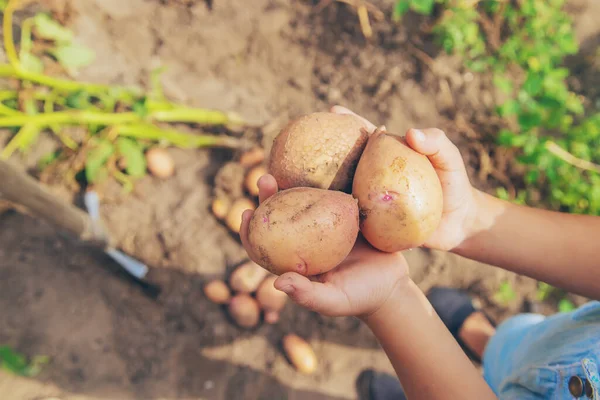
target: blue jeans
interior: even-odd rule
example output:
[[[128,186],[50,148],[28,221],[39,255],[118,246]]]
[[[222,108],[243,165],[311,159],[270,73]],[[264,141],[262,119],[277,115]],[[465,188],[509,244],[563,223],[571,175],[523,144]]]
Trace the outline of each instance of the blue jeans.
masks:
[[[569,382],[575,375],[586,385],[590,385],[596,399],[600,400],[600,378],[598,371],[600,364],[600,302],[593,301],[572,312],[559,314],[548,317],[535,314],[520,314],[505,321],[498,326],[496,334],[490,339],[483,356],[484,378],[500,399],[575,399],[569,389]],[[584,393],[581,399],[588,399]]]

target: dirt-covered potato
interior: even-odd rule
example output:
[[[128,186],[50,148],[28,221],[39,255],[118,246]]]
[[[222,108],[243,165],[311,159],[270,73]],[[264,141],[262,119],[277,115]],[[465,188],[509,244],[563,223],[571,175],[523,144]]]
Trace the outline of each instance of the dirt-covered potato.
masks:
[[[249,170],[246,175],[244,183],[247,191],[251,195],[255,197],[259,195],[258,181],[261,177],[267,173],[266,167],[262,165],[257,165]]]
[[[235,233],[239,233],[242,221],[242,217],[244,210],[249,209],[254,210],[256,206],[253,201],[247,198],[242,197],[235,200],[229,209],[228,213],[225,220],[227,225],[231,231]]]
[[[429,159],[410,148],[401,137],[378,131],[371,136],[358,165],[353,182],[353,196],[358,199],[360,211],[360,228],[363,235],[373,246],[382,251],[393,252],[415,247],[422,245],[438,226],[441,218],[443,202],[441,183]]]
[[[228,310],[230,315],[238,326],[246,328],[252,328],[258,325],[260,318],[260,308],[257,301],[254,298],[247,294],[242,293],[233,297],[229,303]]]
[[[304,374],[311,374],[315,372],[317,367],[317,358],[314,351],[308,342],[294,334],[288,334],[283,339],[283,347],[287,356],[290,361],[298,371]]]
[[[166,149],[158,147],[154,147],[147,151],[145,155],[147,163],[147,167],[151,174],[160,178],[167,178],[173,175],[175,170],[174,162],[168,151]]]
[[[265,200],[255,211],[249,223],[248,240],[251,256],[258,264],[277,275],[290,271],[296,272],[306,276],[310,276],[326,272],[332,269],[344,260],[351,250],[357,238],[358,232],[358,209],[356,200],[350,195],[339,191],[333,191],[314,188],[294,188],[281,191]]]
[[[231,205],[231,201],[227,197],[219,196],[214,199],[212,203],[211,209],[213,213],[217,219],[222,220],[226,218],[228,214]]]
[[[268,163],[268,170],[276,179],[281,190],[294,187],[312,187],[350,192],[355,168],[366,144],[369,134],[366,124],[359,118],[353,115],[346,115],[324,112],[318,112],[302,116],[286,125],[277,136],[274,141],[271,150]]]
[[[235,292],[244,293],[252,293],[256,291],[268,273],[265,269],[252,261],[248,261],[235,269],[230,276],[229,281],[230,286]]]
[[[273,311],[278,312],[282,310],[286,303],[288,296],[283,292],[278,290],[274,287],[274,283],[277,277],[272,275],[265,278],[258,288],[256,294],[256,298],[263,310],[268,311]]]
[[[204,286],[204,292],[207,298],[212,302],[218,304],[224,304],[228,303],[231,297],[231,293],[226,283],[220,280],[212,280]]]

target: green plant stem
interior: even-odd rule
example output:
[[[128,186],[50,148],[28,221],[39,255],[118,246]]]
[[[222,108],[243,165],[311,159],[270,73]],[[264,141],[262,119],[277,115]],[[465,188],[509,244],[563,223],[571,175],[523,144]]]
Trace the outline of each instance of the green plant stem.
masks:
[[[83,111],[59,111],[57,112],[40,114],[36,115],[21,115],[4,117],[0,118],[0,127],[12,127],[21,126],[28,123],[34,123],[40,126],[46,126],[54,124],[71,125],[89,124],[110,125],[140,122],[140,117],[136,114],[132,112],[116,113],[103,113]]]
[[[4,11],[3,20],[3,30],[5,50],[9,61],[12,66],[16,69],[20,69],[20,66],[17,53],[15,48],[14,43],[12,28],[12,17],[15,10],[18,4],[19,0],[10,0],[7,5]]]
[[[243,146],[243,142],[234,138],[225,136],[201,135],[193,135],[170,129],[162,129],[150,124],[140,123],[141,124],[119,125],[114,127],[117,134],[123,136],[139,139],[144,139],[156,141],[166,141],[179,147],[193,148],[204,147],[215,147],[238,148]]]
[[[83,83],[62,79],[55,78],[42,74],[24,70],[21,68],[16,68],[11,65],[3,64],[0,67],[0,77],[11,77],[32,82],[66,92],[70,92],[84,91],[97,96],[102,96],[109,92],[116,91],[120,100],[131,102],[134,100],[137,94],[133,89],[128,89],[99,84],[87,83]]]
[[[186,108],[175,108],[168,110],[159,110],[151,112],[151,118],[160,122],[170,122],[197,123],[207,125],[224,125],[222,124],[241,122],[241,118],[233,114],[214,110]]]

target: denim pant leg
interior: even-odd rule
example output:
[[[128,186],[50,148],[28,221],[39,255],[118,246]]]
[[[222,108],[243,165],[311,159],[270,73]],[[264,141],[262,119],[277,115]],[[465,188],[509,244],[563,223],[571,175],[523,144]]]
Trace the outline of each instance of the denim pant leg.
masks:
[[[502,324],[497,327],[496,334],[491,338],[486,347],[483,357],[483,362],[484,378],[488,384],[497,395],[502,380],[511,374],[514,366],[513,357],[525,336],[527,331],[545,319],[544,315],[534,314],[520,314],[506,320]]]

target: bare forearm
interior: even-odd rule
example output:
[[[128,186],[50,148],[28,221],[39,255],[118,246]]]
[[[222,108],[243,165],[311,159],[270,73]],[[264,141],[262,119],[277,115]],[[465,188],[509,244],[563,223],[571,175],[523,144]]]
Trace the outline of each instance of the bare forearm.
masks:
[[[426,297],[412,281],[407,281],[406,285],[395,292],[385,305],[376,313],[366,318],[365,321],[378,339],[393,365],[405,391],[409,399],[427,399],[436,400],[459,399],[495,399],[494,394],[461,349],[435,312]]]
[[[477,216],[471,237],[453,251],[457,254],[537,279],[581,295],[600,300],[600,263],[596,257],[599,248],[598,239],[600,232],[600,218],[589,216],[575,215],[525,207],[500,200],[480,192],[476,192]]]

